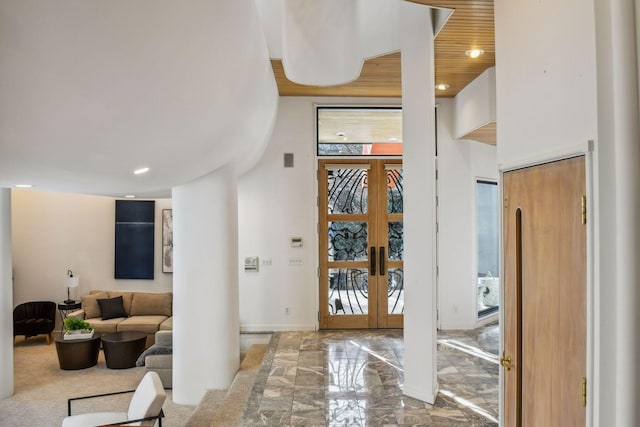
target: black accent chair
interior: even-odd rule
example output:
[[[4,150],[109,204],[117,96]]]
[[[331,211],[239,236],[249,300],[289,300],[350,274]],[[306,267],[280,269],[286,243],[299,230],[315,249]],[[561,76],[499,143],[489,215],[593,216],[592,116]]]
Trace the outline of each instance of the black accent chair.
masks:
[[[33,302],[27,302],[17,305],[13,312],[13,320],[14,338],[19,335],[23,335],[27,338],[42,334],[46,334],[47,345],[51,343],[51,334],[55,327],[56,303],[49,301],[35,301]]]

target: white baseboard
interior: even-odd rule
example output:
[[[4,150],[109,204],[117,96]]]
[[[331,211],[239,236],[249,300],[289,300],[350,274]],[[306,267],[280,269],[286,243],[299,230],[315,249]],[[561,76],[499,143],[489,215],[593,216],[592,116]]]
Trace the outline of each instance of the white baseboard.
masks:
[[[489,315],[483,317],[477,320],[476,324],[476,328],[479,327],[487,325],[487,324],[492,323],[499,320],[499,312],[496,312]]]
[[[429,391],[421,388],[416,388],[409,386],[406,383],[403,388],[403,394],[430,404],[433,405],[435,402],[438,393],[439,387],[437,382],[433,390]]]
[[[461,323],[453,323],[443,322],[440,326],[439,330],[470,330],[475,329],[475,324]]]
[[[301,324],[246,324],[240,326],[240,332],[264,332],[266,333],[271,332],[294,331],[315,331],[316,329],[315,325]]]

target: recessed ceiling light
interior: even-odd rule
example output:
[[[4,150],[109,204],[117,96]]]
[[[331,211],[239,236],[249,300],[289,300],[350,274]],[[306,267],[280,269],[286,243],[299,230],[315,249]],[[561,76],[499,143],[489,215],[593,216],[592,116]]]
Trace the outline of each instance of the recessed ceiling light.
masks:
[[[30,184],[16,184],[15,187],[18,188],[31,188],[34,186]]]
[[[392,137],[388,138],[388,141],[391,142],[397,142],[398,140],[399,139],[395,137]]]
[[[448,84],[438,84],[434,87],[438,90],[445,90],[449,88],[451,86]]]
[[[123,197],[128,198],[134,198],[137,196],[133,195],[129,194],[130,195],[126,195]]]
[[[480,56],[480,55],[484,53],[484,50],[480,49],[473,49],[465,51],[465,54],[471,58],[475,59],[476,58]]]
[[[149,169],[148,167],[144,167],[136,170],[134,170],[134,174],[139,175],[139,174],[143,174],[149,171]]]
[[[341,132],[336,132],[336,136],[341,137],[342,137],[346,136],[345,132],[343,132],[339,131]]]

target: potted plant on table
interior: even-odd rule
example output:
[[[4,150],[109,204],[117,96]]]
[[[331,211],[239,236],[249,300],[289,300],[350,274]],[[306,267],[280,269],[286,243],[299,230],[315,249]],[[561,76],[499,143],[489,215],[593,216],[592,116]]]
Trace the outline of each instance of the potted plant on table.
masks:
[[[85,321],[75,317],[69,317],[64,320],[65,331],[64,338],[65,340],[82,339],[87,339],[93,337],[94,330],[89,323]]]

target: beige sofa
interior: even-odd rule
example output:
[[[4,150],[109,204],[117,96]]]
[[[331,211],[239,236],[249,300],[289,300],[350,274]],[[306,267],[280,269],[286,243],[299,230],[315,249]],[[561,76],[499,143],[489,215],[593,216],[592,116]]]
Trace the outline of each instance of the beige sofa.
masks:
[[[163,384],[164,388],[172,388],[172,331],[162,330],[155,333],[155,344],[145,350],[136,362],[136,366],[145,366],[146,371],[153,371],[158,374]]]
[[[172,293],[129,292],[111,291],[91,291],[89,295],[81,296],[81,309],[68,315],[86,320],[98,333],[107,333],[127,331],[134,331],[147,333],[147,347],[155,342],[155,333],[160,330],[172,330]],[[101,309],[98,299],[104,300],[116,298],[119,303],[118,297],[122,297],[122,303],[126,316],[103,319],[105,315]]]

